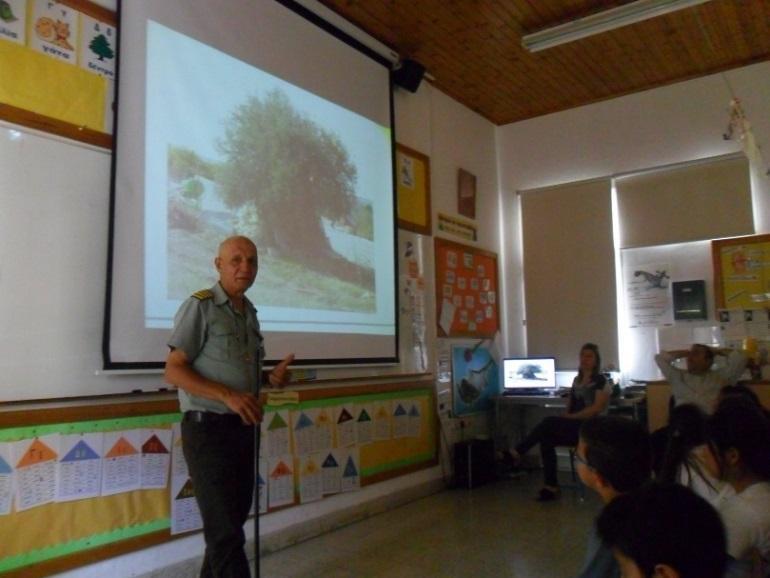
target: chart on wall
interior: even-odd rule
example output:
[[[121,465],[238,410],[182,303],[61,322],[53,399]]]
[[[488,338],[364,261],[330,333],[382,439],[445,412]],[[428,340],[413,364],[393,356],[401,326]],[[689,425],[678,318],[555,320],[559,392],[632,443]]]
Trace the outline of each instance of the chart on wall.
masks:
[[[740,309],[751,310],[770,306],[770,235],[757,235],[746,237],[712,241],[712,256],[714,268],[716,308],[721,309]]]
[[[499,302],[497,268],[497,257],[495,253],[438,238],[434,240],[435,250],[436,293],[438,337],[493,337],[499,328]]]

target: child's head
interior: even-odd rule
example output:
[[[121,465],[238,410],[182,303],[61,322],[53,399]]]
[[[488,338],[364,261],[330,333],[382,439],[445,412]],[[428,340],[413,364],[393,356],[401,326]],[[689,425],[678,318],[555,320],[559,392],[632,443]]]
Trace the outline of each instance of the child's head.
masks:
[[[707,438],[715,460],[709,467],[712,475],[734,484],[749,477],[770,480],[770,421],[764,412],[751,401],[738,397],[724,399],[707,423]]]
[[[650,484],[639,490],[618,497],[606,506],[597,520],[597,531],[603,542],[613,550],[624,578],[722,578],[727,561],[725,530],[718,513],[702,498],[683,486]]]
[[[667,444],[666,451],[658,480],[671,483],[675,482],[680,467],[688,462],[690,454],[695,448],[706,443],[706,414],[697,406],[693,404],[682,404],[672,409],[669,419],[669,440]]]
[[[651,453],[649,436],[640,423],[625,418],[610,416],[598,416],[585,421],[581,427],[577,455],[579,463],[577,470],[583,483],[600,493],[604,498],[636,489],[649,480],[651,473]]]

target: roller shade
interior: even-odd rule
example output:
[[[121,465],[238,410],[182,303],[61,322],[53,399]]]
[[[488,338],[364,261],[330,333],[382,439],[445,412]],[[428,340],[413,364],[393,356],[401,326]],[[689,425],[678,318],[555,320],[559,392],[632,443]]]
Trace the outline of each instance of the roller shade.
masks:
[[[520,192],[521,205],[527,341],[527,355],[555,355],[559,369],[574,369],[578,367],[579,347],[589,341],[599,344],[603,365],[618,364],[617,313],[611,207],[611,181],[607,179]]]
[[[622,248],[651,246],[753,234],[754,228],[750,181],[749,164],[745,157],[706,162],[619,178],[615,182],[617,195]]]

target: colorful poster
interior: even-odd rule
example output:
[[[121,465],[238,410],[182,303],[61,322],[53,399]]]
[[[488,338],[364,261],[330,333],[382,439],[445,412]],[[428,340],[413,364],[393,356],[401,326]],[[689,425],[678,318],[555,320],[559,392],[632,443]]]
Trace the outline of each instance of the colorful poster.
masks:
[[[100,495],[101,487],[102,463],[102,451],[103,433],[90,433],[87,434],[62,435],[60,441],[61,456],[57,466],[57,491],[56,500],[60,502],[96,497]]]
[[[378,401],[373,403],[374,432],[373,437],[374,440],[387,440],[391,439],[391,402],[389,401]]]
[[[14,473],[12,465],[13,460],[11,454],[11,444],[7,443],[0,443],[0,515],[6,515],[10,513],[13,499],[13,489]]]
[[[170,451],[172,432],[168,429],[146,429],[141,431],[142,438],[141,451],[141,488],[146,489],[162,489],[168,485],[168,480],[170,457]]]
[[[354,491],[360,489],[360,464],[358,447],[345,452],[341,478],[341,491],[344,492]]]
[[[373,408],[372,404],[355,404],[354,406],[356,414],[356,441],[359,446],[371,443],[374,435]]]
[[[194,489],[183,453],[181,434],[181,425],[175,422],[172,426],[171,481],[170,503],[171,517],[171,535],[191,531],[202,529],[202,520],[194,493]]]
[[[306,503],[322,499],[323,495],[323,472],[321,466],[322,454],[312,454],[310,455],[302,456],[298,459],[299,463],[299,487],[300,503]]]
[[[322,490],[324,495],[338,493],[341,491],[341,479],[342,473],[341,462],[342,450],[333,450],[326,453],[321,465],[322,469]]]
[[[16,475],[16,511],[23,511],[44,504],[53,502],[55,498],[56,463],[59,455],[59,433],[46,436],[14,442],[13,446]]]
[[[289,410],[281,410],[265,413],[264,420],[266,424],[267,438],[267,458],[274,458],[291,453],[289,418]]]
[[[294,482],[293,459],[292,455],[285,455],[277,458],[273,458],[268,461],[268,502],[270,508],[293,504],[294,502]]]
[[[80,66],[89,71],[100,75],[108,79],[113,79],[115,75],[114,66],[117,48],[116,43],[116,29],[112,26],[82,13],[81,18],[81,30],[79,46],[79,58]]]
[[[294,455],[305,455],[315,451],[316,443],[316,427],[315,422],[318,411],[314,410],[303,409],[303,410],[290,411],[292,428],[292,434],[294,442]]]
[[[76,64],[76,49],[74,45],[78,36],[78,12],[64,4],[50,0],[34,0],[32,15],[32,23],[30,43],[30,47],[44,54],[72,64]]]
[[[127,431],[108,432],[104,433],[104,451],[102,481],[102,495],[111,495],[141,489],[141,475],[140,430],[125,430]]]
[[[24,45],[26,40],[26,16],[27,4],[26,0],[0,0],[0,39],[8,40],[20,44]]]
[[[498,367],[493,358],[489,349],[480,345],[484,342],[480,341],[472,346],[452,346],[451,351],[453,375],[453,414],[459,416],[491,410],[493,404],[492,399],[500,393],[499,375]]]
[[[315,421],[316,429],[314,443],[314,452],[320,452],[333,448],[334,416],[334,412],[333,408],[326,407],[322,407],[318,409]]]
[[[656,327],[673,325],[673,310],[670,283],[670,264],[665,264],[656,263],[623,268],[626,292],[626,304],[629,323],[629,327]]]
[[[408,411],[408,437],[412,437],[419,438],[421,435],[422,417],[421,412],[421,405],[419,401],[411,400],[408,403],[409,406]]]
[[[409,433],[409,418],[407,409],[408,405],[408,402],[401,400],[394,400],[392,403],[392,426],[393,438],[401,438],[408,437]]]
[[[337,447],[347,447],[356,445],[356,421],[354,417],[355,411],[353,404],[348,404],[335,408],[335,415],[336,433]]]

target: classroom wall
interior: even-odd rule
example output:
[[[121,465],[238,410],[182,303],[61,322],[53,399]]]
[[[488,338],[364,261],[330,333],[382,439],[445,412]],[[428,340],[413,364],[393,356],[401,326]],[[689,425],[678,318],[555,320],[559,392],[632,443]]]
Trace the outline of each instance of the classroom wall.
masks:
[[[740,142],[724,140],[722,136],[728,125],[730,101],[734,94],[739,98],[750,121],[758,144],[763,147],[765,164],[770,163],[770,116],[766,113],[770,98],[770,63],[765,62],[725,72],[499,127],[497,132],[502,204],[506,221],[518,224],[519,216],[516,191],[594,178],[705,158],[740,151]],[[524,312],[520,226],[506,227],[503,241],[506,253],[504,274],[508,281],[507,304],[507,327],[510,354],[526,354],[526,332],[522,323]],[[770,231],[770,183],[767,178],[754,175],[755,225],[758,233]]]

